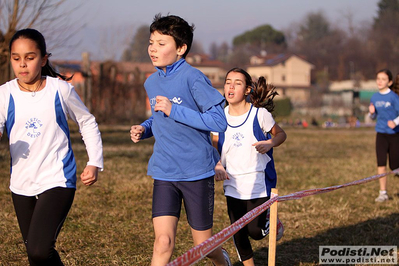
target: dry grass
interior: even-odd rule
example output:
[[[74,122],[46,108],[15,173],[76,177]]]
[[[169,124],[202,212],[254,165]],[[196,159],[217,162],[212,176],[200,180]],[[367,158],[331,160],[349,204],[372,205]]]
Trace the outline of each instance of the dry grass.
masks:
[[[146,141],[134,145],[129,139],[128,127],[103,127],[102,131],[104,144],[105,170],[100,176],[98,184],[88,188],[79,184],[73,206],[57,242],[57,248],[66,265],[149,265],[152,252],[153,234],[151,219],[151,207],[152,179],[146,176],[146,164],[152,152],[152,141]],[[330,193],[308,197],[298,200],[279,203],[279,215],[286,229],[284,238],[277,243],[277,265],[318,265],[318,246],[326,245],[399,245],[399,178],[389,175],[389,191],[393,199],[386,203],[380,204],[373,203],[377,195],[378,183],[374,182],[338,190]],[[280,196],[301,190],[341,184],[373,175],[376,171],[375,163],[374,142],[375,134],[373,129],[339,129],[333,130],[311,129],[291,129],[287,128],[288,140],[280,147],[275,149],[275,157],[278,174],[278,185]],[[0,265],[27,265],[25,252],[11,201],[9,189],[9,158],[6,140],[0,142],[0,233]],[[215,204],[215,233],[229,225],[221,183],[218,183]],[[184,214],[179,224],[178,235],[174,257],[180,255],[192,246],[191,238]],[[73,131],[73,146],[78,163],[78,171],[82,170],[86,162],[85,150],[77,132]],[[267,239],[260,241],[253,241],[256,262],[260,265],[267,265]],[[230,252],[234,266],[242,265],[238,260],[231,239],[223,246]],[[198,265],[210,265],[208,260],[203,260]]]

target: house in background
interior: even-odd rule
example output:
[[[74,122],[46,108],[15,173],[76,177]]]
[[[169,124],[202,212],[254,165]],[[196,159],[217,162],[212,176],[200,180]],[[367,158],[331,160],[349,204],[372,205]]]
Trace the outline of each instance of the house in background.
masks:
[[[369,121],[367,115],[371,97],[374,93],[378,91],[375,80],[344,80],[342,81],[331,81],[329,84],[328,92],[324,93],[323,98],[323,106],[321,113],[325,115],[342,116],[347,116],[352,115],[362,120]]]
[[[82,56],[83,61],[51,61],[58,71],[68,76],[73,75],[72,83],[83,100],[99,121],[110,123],[116,123],[130,121],[150,116],[150,106],[143,86],[147,77],[156,71],[152,63],[118,62],[110,61],[102,62],[90,61],[88,56]],[[267,81],[275,85],[280,96],[289,97],[293,107],[306,110],[310,98],[312,87],[310,83],[311,72],[313,65],[299,56],[292,54],[280,54],[276,55],[264,55],[251,57],[251,63],[246,69],[255,80],[260,76],[266,77]],[[186,61],[206,75],[217,90],[223,94],[224,80],[229,67],[219,60],[212,60],[207,54],[199,54],[191,53],[186,56]]]
[[[87,60],[89,59],[84,57],[82,61],[59,61],[55,60],[51,62],[57,70],[57,71],[67,76],[73,76],[71,83],[87,107],[96,116],[97,122],[116,123],[131,122],[144,119],[148,116],[147,113],[148,105],[144,88],[144,82],[148,76],[155,72],[156,70],[151,63],[118,62],[110,61],[101,62]]]
[[[288,53],[282,54],[269,54],[263,53],[258,56],[252,56],[250,59],[250,64],[246,68],[247,72],[256,80],[261,76],[265,77],[267,82],[273,84],[280,96],[290,98],[294,108],[304,107],[308,103],[311,96],[312,89],[311,82],[311,71],[315,66],[298,55]]]

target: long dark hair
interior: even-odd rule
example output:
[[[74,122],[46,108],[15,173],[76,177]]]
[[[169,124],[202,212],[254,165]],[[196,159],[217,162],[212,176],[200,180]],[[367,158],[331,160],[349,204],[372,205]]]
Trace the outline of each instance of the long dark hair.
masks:
[[[274,97],[278,94],[274,85],[267,83],[266,79],[262,76],[255,82],[253,81],[251,76],[244,70],[240,68],[235,67],[228,71],[226,75],[225,80],[230,72],[235,72],[240,73],[244,75],[245,79],[246,86],[251,88],[250,95],[250,101],[255,107],[260,108],[264,108],[271,112],[273,111],[275,106],[273,101]]]
[[[42,57],[46,56],[50,57],[52,53],[47,53],[46,47],[46,43],[43,35],[38,31],[34,29],[29,28],[23,29],[22,29],[16,32],[10,40],[9,49],[11,53],[12,44],[13,44],[15,40],[22,38],[23,39],[29,39],[35,42],[37,46],[37,47],[40,51]],[[51,65],[48,59],[47,60],[46,64],[42,68],[41,74],[44,76],[58,77],[62,79],[63,80],[68,81],[72,79],[72,76],[70,77],[65,76],[55,71],[53,67]]]

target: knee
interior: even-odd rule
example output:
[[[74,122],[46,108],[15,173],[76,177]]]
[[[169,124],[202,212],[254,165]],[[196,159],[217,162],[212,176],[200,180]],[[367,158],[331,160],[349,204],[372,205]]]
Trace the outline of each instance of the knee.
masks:
[[[174,249],[174,244],[172,239],[170,236],[166,235],[161,235],[157,237],[154,244],[154,250],[159,253],[162,253],[169,252]]]
[[[42,263],[48,261],[51,257],[52,251],[51,253],[51,248],[45,248],[35,245],[37,246],[31,245],[27,245],[27,250],[28,256],[30,260],[36,263]]]
[[[265,236],[261,228],[257,227],[248,227],[248,234],[252,239],[256,240],[260,240],[264,238]]]

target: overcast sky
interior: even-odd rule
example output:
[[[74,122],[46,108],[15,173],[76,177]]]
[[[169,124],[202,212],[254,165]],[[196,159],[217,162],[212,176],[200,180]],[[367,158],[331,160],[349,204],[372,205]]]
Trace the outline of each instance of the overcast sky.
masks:
[[[213,41],[219,44],[225,41],[231,44],[233,37],[261,25],[268,24],[278,30],[285,30],[303,21],[308,13],[322,11],[332,24],[345,28],[348,24],[346,17],[350,14],[356,27],[366,23],[370,23],[377,14],[379,0],[199,0],[195,1],[185,0],[142,0],[138,1],[132,0],[68,0],[68,6],[81,5],[81,8],[72,15],[71,19],[85,22],[85,26],[77,37],[82,39],[81,44],[74,48],[74,52],[68,52],[68,59],[79,59],[80,52],[91,51],[93,61],[109,57],[118,60],[123,51],[139,26],[150,24],[157,13],[179,15],[190,23],[195,23],[194,39],[202,44],[204,49],[208,52],[209,46]]]

